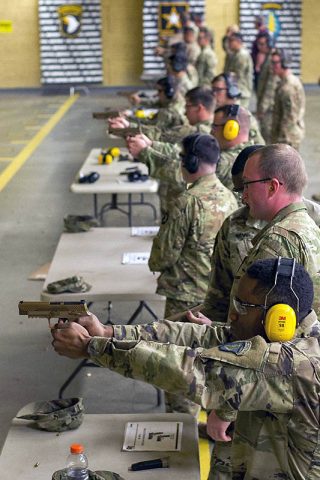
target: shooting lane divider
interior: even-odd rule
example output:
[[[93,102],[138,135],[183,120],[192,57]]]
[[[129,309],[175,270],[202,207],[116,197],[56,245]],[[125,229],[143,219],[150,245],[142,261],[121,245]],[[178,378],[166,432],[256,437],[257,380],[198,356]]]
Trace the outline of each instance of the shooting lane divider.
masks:
[[[210,466],[210,461],[211,455],[209,442],[207,439],[199,438],[198,443],[199,454],[200,470],[200,480],[207,480],[209,474]],[[205,411],[201,410],[198,418],[198,422],[206,423],[207,419],[207,415]]]
[[[52,115],[48,121],[36,134],[21,151],[18,155],[14,157],[10,163],[3,171],[0,175],[0,192],[4,189],[9,182],[24,164],[45,138],[53,129],[58,123],[70,108],[77,100],[79,97],[79,93],[68,98],[64,104]]]

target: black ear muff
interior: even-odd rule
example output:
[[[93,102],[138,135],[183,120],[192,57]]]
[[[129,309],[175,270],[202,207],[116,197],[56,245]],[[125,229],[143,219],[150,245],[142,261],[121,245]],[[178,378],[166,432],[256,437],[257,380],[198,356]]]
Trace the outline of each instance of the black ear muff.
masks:
[[[240,106],[235,104],[234,105],[230,105],[227,111],[227,117],[233,117],[229,119],[228,119],[225,124],[223,130],[223,135],[226,140],[231,141],[235,139],[236,139],[239,134],[240,130],[240,125],[237,119],[238,114]]]
[[[182,165],[190,174],[193,174],[197,172],[199,167],[199,161],[198,157],[196,153],[196,146],[199,142],[201,137],[200,133],[199,135],[195,140],[192,147],[191,152],[186,155],[185,156],[183,160]]]
[[[97,172],[90,172],[89,174],[82,176],[79,177],[78,182],[79,183],[88,183],[90,184],[95,182],[100,178],[100,174]]]
[[[297,325],[297,319],[295,310],[290,305],[281,303],[270,306],[272,307],[266,309],[264,324],[265,331],[268,338],[271,342],[283,342],[290,341],[294,336]],[[290,288],[296,298],[297,304],[296,312],[299,312],[299,299],[293,289],[292,284],[295,268],[295,259],[283,258],[279,257],[278,260],[274,283],[273,287],[270,289],[265,298],[265,306],[267,307],[268,296],[276,286],[278,282],[283,282],[286,277],[290,282]]]

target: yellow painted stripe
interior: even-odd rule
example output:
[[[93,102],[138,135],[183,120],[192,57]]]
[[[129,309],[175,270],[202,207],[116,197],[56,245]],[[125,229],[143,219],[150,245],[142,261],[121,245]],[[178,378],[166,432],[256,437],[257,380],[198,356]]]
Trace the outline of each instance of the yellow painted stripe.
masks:
[[[209,474],[210,466],[210,450],[209,441],[205,439],[199,438],[199,442],[198,446],[199,450],[200,468],[200,479],[203,480],[207,480]],[[199,415],[198,420],[200,422],[206,423],[207,417],[207,416],[205,411],[201,411]]]
[[[41,143],[44,139],[51,131],[75,102],[79,98],[79,94],[70,97],[57,111],[43,127],[39,131],[22,150],[14,159],[5,169],[0,176],[0,191],[2,191],[11,179],[18,171]]]

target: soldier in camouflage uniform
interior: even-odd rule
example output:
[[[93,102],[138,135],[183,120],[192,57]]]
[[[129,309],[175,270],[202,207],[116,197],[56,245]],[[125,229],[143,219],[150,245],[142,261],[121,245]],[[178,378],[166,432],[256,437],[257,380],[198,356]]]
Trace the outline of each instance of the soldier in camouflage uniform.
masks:
[[[238,104],[241,96],[241,93],[238,87],[237,82],[234,75],[226,74],[218,74],[212,81],[212,90],[216,103],[216,109],[225,105]],[[256,144],[263,144],[265,143],[264,139],[261,134],[258,123],[256,119],[249,110],[246,109],[249,116],[250,121],[249,140],[251,140]]]
[[[179,195],[167,215],[163,218],[159,233],[154,239],[149,262],[150,271],[161,272],[158,282],[157,293],[166,296],[167,300],[165,312],[165,317],[182,310],[198,304],[204,299],[206,291],[211,257],[215,235],[221,226],[224,219],[238,207],[234,195],[220,183],[215,174],[216,167],[220,152],[217,141],[210,135],[196,133],[185,137],[182,142],[181,163],[183,177],[189,188]]]
[[[148,166],[150,176],[160,180],[159,194],[161,211],[164,216],[168,210],[168,205],[172,199],[176,198],[178,194],[185,190],[185,183],[181,175],[179,154],[181,150],[180,143],[185,136],[195,132],[204,133],[210,133],[213,116],[214,103],[212,94],[209,90],[198,87],[189,91],[186,96],[186,115],[190,124],[181,127],[177,127],[168,132],[164,132],[159,141],[153,141],[143,136],[129,137],[127,142],[130,153],[136,158]]]
[[[265,141],[267,144],[271,143],[271,133],[273,112],[274,104],[275,92],[280,80],[273,72],[271,60],[272,59],[271,46],[272,40],[268,32],[264,32],[257,35],[257,46],[260,52],[265,53],[265,59],[262,65],[261,65],[257,83],[257,88],[256,92],[257,98],[257,116],[261,128],[261,132]]]
[[[293,74],[289,68],[291,60],[291,56],[290,52],[284,49],[278,49],[272,53],[272,59],[273,73],[278,76],[281,80],[276,90],[273,113],[271,138],[273,143],[286,143],[299,150],[300,144],[304,137],[305,129],[304,124],[305,102],[305,96],[303,86],[300,80]]]
[[[251,56],[248,50],[243,46],[242,36],[240,32],[235,32],[230,35],[228,39],[230,49],[232,54],[227,56],[224,68],[224,73],[234,73],[236,76],[238,81],[238,85],[241,92],[240,104],[248,109],[253,89],[253,64]]]
[[[73,358],[89,358],[97,364],[111,369],[123,375],[148,382],[166,390],[182,394],[202,405],[205,409],[214,409],[214,417],[210,416],[210,433],[218,440],[228,441],[227,428],[233,420],[235,425],[230,451],[230,479],[293,479],[320,478],[320,469],[318,460],[319,440],[320,349],[319,345],[320,325],[315,313],[311,308],[313,296],[312,281],[302,266],[296,263],[292,283],[292,287],[299,300],[299,308],[288,281],[275,281],[278,259],[266,259],[254,263],[248,269],[238,285],[237,296],[230,326],[215,325],[210,327],[187,324],[171,324],[173,328],[169,335],[162,335],[163,324],[159,323],[152,326],[125,326],[120,331],[118,327],[103,326],[93,317],[80,319],[81,325],[75,322],[58,324],[52,331],[54,348],[60,354]],[[265,308],[278,303],[287,303],[294,309],[297,319],[297,326],[293,340],[283,343],[269,341],[264,330]],[[224,478],[220,475],[223,465],[213,464],[211,474],[211,479]],[[123,341],[124,330],[132,330],[131,338]],[[116,338],[106,338],[112,333]],[[181,346],[191,344],[193,348]]]
[[[188,63],[186,54],[178,51],[177,53],[170,56],[170,62],[168,70],[169,75],[173,76],[175,80],[175,86],[177,93],[184,97],[190,89],[194,88],[194,84],[193,80],[189,76],[187,70]]]
[[[137,119],[129,119],[124,116],[119,117],[115,117],[108,119],[108,124],[111,128],[124,129],[139,126],[141,132],[144,133],[153,139],[160,139],[162,134],[167,130],[170,131],[176,127],[179,127],[188,123],[185,113],[185,98],[176,92],[175,83],[172,77],[168,76],[157,80],[158,100],[159,111],[153,120],[146,120],[142,121]]]
[[[201,27],[199,33],[198,38],[198,42],[201,48],[201,52],[197,59],[196,63],[196,67],[198,72],[199,80],[199,86],[205,86],[210,87],[213,79],[215,75],[215,70],[217,63],[217,58],[215,53],[211,46],[211,35],[209,31],[206,27]]]

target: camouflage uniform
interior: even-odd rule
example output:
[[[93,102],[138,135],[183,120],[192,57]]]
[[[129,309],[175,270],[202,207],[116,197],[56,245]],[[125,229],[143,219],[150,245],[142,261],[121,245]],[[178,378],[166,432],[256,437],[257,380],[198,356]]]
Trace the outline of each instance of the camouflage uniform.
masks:
[[[175,77],[175,84],[176,92],[180,95],[184,97],[185,97],[186,93],[193,88],[193,84],[188,75],[187,72],[184,72],[183,76],[179,77]]]
[[[307,212],[306,206],[302,203],[294,203],[281,210],[252,240],[253,247],[239,268],[234,280],[231,292],[231,299],[235,292],[240,278],[251,264],[257,260],[278,256],[293,258],[303,265],[313,280],[314,288],[314,301],[313,305],[317,314],[320,314],[320,229],[310,217]]]
[[[199,80],[199,86],[203,87],[207,87],[211,88],[211,82],[215,75],[215,70],[217,63],[217,58],[215,53],[210,46],[205,46],[207,47],[202,48],[199,56],[196,63],[196,67],[198,72]]]
[[[189,63],[187,66],[187,74],[192,86],[191,88],[194,88],[198,86],[199,84],[199,78],[198,73],[196,67],[192,64]]]
[[[209,318],[219,322],[226,322],[228,315],[230,293],[235,275],[244,259],[252,247],[252,240],[266,224],[266,222],[254,219],[250,216],[248,207],[243,206],[229,216],[224,222],[216,237],[213,254],[211,258],[211,270],[209,284],[205,300],[201,308],[201,312]]]
[[[301,142],[304,137],[305,130],[304,126],[305,98],[304,90],[300,80],[294,75],[291,72],[288,76],[281,80],[276,90],[272,122],[272,134],[271,132],[272,143],[286,143],[292,146],[298,150]]]
[[[195,325],[187,330],[195,333],[194,338],[189,338],[190,345],[199,345],[203,348],[193,349],[170,343],[158,343],[150,341],[120,341],[98,337],[91,339],[88,348],[90,359],[101,366],[107,367],[123,375],[148,382],[168,391],[180,393],[208,409],[226,413],[221,418],[227,421],[235,421],[235,430],[230,448],[232,471],[230,479],[262,479],[316,479],[320,477],[319,454],[319,415],[320,373],[319,369],[320,351],[319,345],[320,325],[313,310],[302,322],[296,332],[296,338],[286,343],[268,343],[261,337],[257,336],[249,340],[230,343],[230,334],[227,327],[207,327]],[[213,478],[219,478],[219,472],[224,465],[214,465]],[[182,331],[190,325],[172,323]],[[210,339],[210,347],[206,349],[205,333]]]
[[[197,180],[177,198],[168,215],[162,222],[159,232],[154,239],[149,262],[149,267],[151,271],[161,272],[158,281],[157,293],[176,300],[187,302],[191,302],[195,305],[204,300],[207,288],[211,254],[213,249],[214,239],[225,218],[237,208],[237,204],[233,194],[222,185],[214,173],[201,177]]]
[[[264,138],[261,133],[258,122],[254,115],[248,110],[250,121],[249,140],[253,142],[253,144],[256,144],[263,145],[266,143]]]
[[[188,123],[187,119],[185,115],[185,99],[180,96],[170,102],[167,107],[162,107],[159,111],[156,117],[155,125],[141,125],[141,131],[151,139],[153,140],[160,139],[162,135],[166,130],[171,131],[172,128],[179,127]],[[131,127],[131,121],[130,124]]]
[[[238,85],[241,95],[240,104],[248,108],[253,88],[253,64],[251,56],[248,50],[244,46],[238,51],[233,53],[229,57],[228,55],[224,70],[224,73],[230,73],[232,72],[236,74],[238,81]]]
[[[275,92],[280,80],[277,76],[273,74],[271,60],[271,53],[270,53],[263,64],[258,78],[257,91],[257,116],[258,116],[262,134],[267,144],[271,143],[271,134],[273,110],[275,96]]]
[[[220,159],[218,163],[216,173],[219,179],[225,186],[231,190],[233,189],[233,185],[231,171],[234,161],[240,152],[246,147],[253,144],[253,141],[247,141],[249,142],[242,143],[230,148],[221,151],[220,155]]]
[[[198,58],[201,52],[201,49],[197,41],[190,43],[186,43],[186,51],[189,65],[190,64],[195,65]]]
[[[160,182],[158,193],[160,198],[160,207],[163,215],[168,211],[168,204],[182,192],[185,190],[186,186],[181,174],[180,165],[180,159],[179,154],[181,150],[180,143],[184,137],[192,133],[198,132],[203,133],[210,133],[211,129],[211,121],[205,121],[193,126],[187,124],[183,126],[174,128],[170,131],[163,132],[161,136],[161,141],[154,141],[151,147],[147,147],[141,151],[138,157],[140,161],[148,166],[150,176],[159,180]]]

